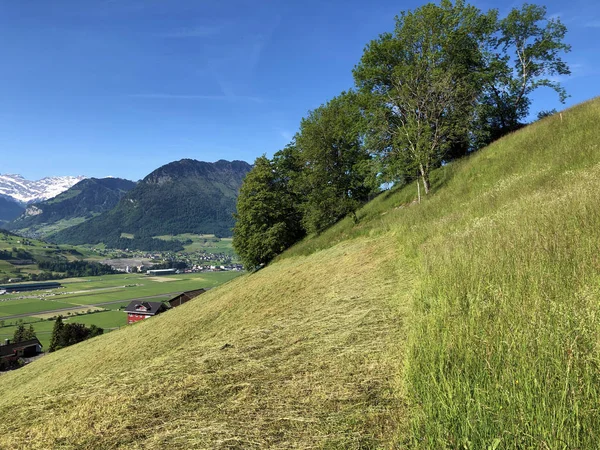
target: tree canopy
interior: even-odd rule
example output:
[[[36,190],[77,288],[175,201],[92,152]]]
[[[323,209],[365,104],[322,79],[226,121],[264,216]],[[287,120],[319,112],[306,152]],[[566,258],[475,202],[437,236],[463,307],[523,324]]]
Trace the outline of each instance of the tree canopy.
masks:
[[[269,261],[307,233],[319,233],[349,214],[357,220],[356,210],[376,192],[382,182],[405,183],[418,176],[426,194],[431,191],[430,172],[443,164],[474,151],[507,133],[518,129],[530,111],[532,91],[544,86],[556,90],[562,103],[566,97],[565,89],[552,76],[569,74],[569,68],[560,56],[571,49],[564,41],[566,28],[557,18],[546,18],[546,7],[529,4],[511,10],[503,19],[495,9],[484,12],[462,0],[441,0],[439,4],[428,3],[412,11],[404,11],[397,16],[394,30],[368,43],[360,60],[352,72],[357,90],[344,92],[307,114],[302,120],[292,143],[270,160],[265,156],[258,159],[243,184],[238,201],[237,223],[234,229],[234,246],[247,268],[253,269]]]

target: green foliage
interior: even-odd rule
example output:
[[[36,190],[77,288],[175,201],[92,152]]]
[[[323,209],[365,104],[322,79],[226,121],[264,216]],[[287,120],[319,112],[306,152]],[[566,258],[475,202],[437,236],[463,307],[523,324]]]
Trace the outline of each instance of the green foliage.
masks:
[[[23,321],[19,321],[15,330],[12,342],[14,343],[18,343],[22,342],[36,338],[36,335],[33,326],[30,324],[28,328],[25,328]]]
[[[460,0],[442,0],[439,5],[429,3],[413,11],[403,12],[397,17],[395,32],[383,34],[369,44],[354,71],[355,82],[363,94],[365,115],[370,121],[367,143],[379,161],[378,170],[386,180],[409,180],[418,170],[425,188],[429,192],[429,173],[443,162],[462,156],[522,126],[520,121],[528,114],[531,93],[540,86],[547,86],[557,91],[562,102],[567,95],[558,82],[550,80],[548,76],[570,74],[569,69],[559,55],[571,49],[563,41],[567,29],[556,19],[547,20],[545,7],[526,4],[520,9],[513,9],[506,18],[499,20],[497,9],[484,13]],[[511,53],[516,57],[511,66]]]
[[[268,262],[308,233],[319,233],[360,207],[374,190],[370,156],[363,144],[363,134],[364,122],[356,93],[348,92],[337,97],[313,111],[303,121],[294,142],[275,155],[272,161],[264,156],[256,160],[255,165],[244,181],[238,199],[233,246],[247,269],[252,270]]]
[[[484,16],[478,9],[459,0],[454,4],[448,0],[442,0],[441,5],[428,4],[413,11],[403,12],[397,17],[394,33],[385,33],[368,45],[354,72],[356,83],[363,93],[371,97],[366,105],[367,115],[370,119],[370,146],[377,155],[382,167],[381,171],[391,179],[419,170],[427,194],[429,190],[429,175],[432,169],[438,166],[451,146],[467,134],[474,112],[475,101],[481,89],[481,71],[484,61],[480,48],[481,41],[486,39],[493,29],[496,14],[493,10]]]
[[[61,272],[66,277],[72,277],[95,276],[111,274],[117,273],[117,271],[113,270],[109,265],[85,261],[76,261],[70,262],[62,260],[52,260],[48,261],[43,261],[38,263],[39,269],[56,272]]]
[[[51,341],[48,351],[53,352],[60,349],[103,334],[104,330],[92,324],[88,329],[84,324],[76,323],[70,323],[64,324],[60,315],[55,322],[52,334]]]
[[[300,225],[300,216],[295,203],[293,195],[289,189],[282,154],[279,158],[280,164],[271,161],[265,156],[257,158],[253,168],[246,177],[241,187],[237,205],[236,224],[234,228],[233,246],[247,270],[253,270],[266,263],[302,237],[304,233]]]
[[[370,177],[370,156],[363,144],[363,119],[356,93],[348,92],[340,95],[311,112],[301,122],[299,131],[295,138],[295,142],[299,164],[299,172],[293,181],[292,187],[301,197],[300,209],[302,213],[302,223],[308,233],[318,233],[354,211],[366,201],[373,188],[367,182]]]
[[[561,52],[570,52],[570,45],[563,43],[567,29],[558,18],[546,18],[546,7],[525,3],[520,9],[514,7],[507,16],[498,22],[496,34],[487,42],[489,59],[484,91],[479,101],[479,111],[478,124],[485,137],[484,143],[490,142],[507,133],[522,127],[521,123],[528,113],[531,102],[530,95],[536,89],[543,86],[553,89],[558,93],[560,101],[564,103],[567,96],[566,92],[559,82],[549,77],[571,74],[568,66],[560,57]]]
[[[59,315],[55,321],[48,349],[49,352],[52,352],[60,348],[60,338],[62,335],[62,331],[64,328],[64,324],[61,316]]]

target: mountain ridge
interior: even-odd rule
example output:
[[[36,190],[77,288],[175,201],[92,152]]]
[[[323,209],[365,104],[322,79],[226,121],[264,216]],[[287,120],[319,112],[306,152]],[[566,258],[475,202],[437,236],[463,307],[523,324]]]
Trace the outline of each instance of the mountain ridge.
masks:
[[[221,160],[214,163],[210,163],[189,159],[182,159],[162,166],[150,173],[122,198],[114,208],[85,222],[55,233],[48,237],[52,242],[75,244],[96,244],[102,242],[110,246],[130,244],[129,248],[135,247],[135,238],[147,239],[157,235],[190,233],[205,234],[230,235],[234,222],[233,216],[238,190],[251,165],[242,161],[230,161]],[[135,235],[134,239],[124,242],[120,238],[123,233]]]
[[[21,215],[5,225],[6,229],[12,230],[29,237],[47,237],[49,226],[59,222],[75,219],[85,220],[109,210],[115,206],[124,194],[135,187],[136,182],[118,178],[111,177],[109,178],[87,178],[80,181],[65,191],[50,199],[40,202],[30,203]],[[58,231],[54,227],[53,232]],[[65,222],[65,227],[69,226]]]
[[[87,177],[83,176],[61,176],[47,177],[37,180],[26,180],[23,176],[16,174],[0,174],[0,195],[10,197],[18,202],[26,204],[46,200],[56,196]]]

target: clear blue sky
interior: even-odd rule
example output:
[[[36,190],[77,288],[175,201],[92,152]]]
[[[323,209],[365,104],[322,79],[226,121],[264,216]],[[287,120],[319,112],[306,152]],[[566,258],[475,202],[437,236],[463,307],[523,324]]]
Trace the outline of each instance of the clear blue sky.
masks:
[[[402,10],[413,9],[425,2],[374,0],[292,0],[288,1],[236,0],[0,0],[0,173],[19,173],[30,179],[58,175],[117,176],[137,180],[163,164],[183,158],[213,161],[220,159],[240,159],[251,162],[263,152],[270,156],[289,142],[306,112],[353,85],[351,70],[360,57],[366,43],[394,27],[394,16]],[[567,106],[600,95],[600,2],[596,0],[545,1],[549,15],[559,15],[569,30],[567,39],[574,49],[566,57],[574,74],[563,82],[570,95]],[[544,109],[563,108],[550,90],[537,93],[531,113]],[[471,2],[483,10],[496,7],[504,12],[521,2],[475,1]]]

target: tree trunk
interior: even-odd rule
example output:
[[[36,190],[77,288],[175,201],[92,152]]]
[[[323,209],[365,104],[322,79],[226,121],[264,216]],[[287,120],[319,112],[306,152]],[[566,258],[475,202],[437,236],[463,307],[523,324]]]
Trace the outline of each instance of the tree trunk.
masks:
[[[423,181],[424,189],[426,195],[429,193],[430,189],[429,175],[429,171],[421,164],[420,163],[420,168],[421,176]]]

